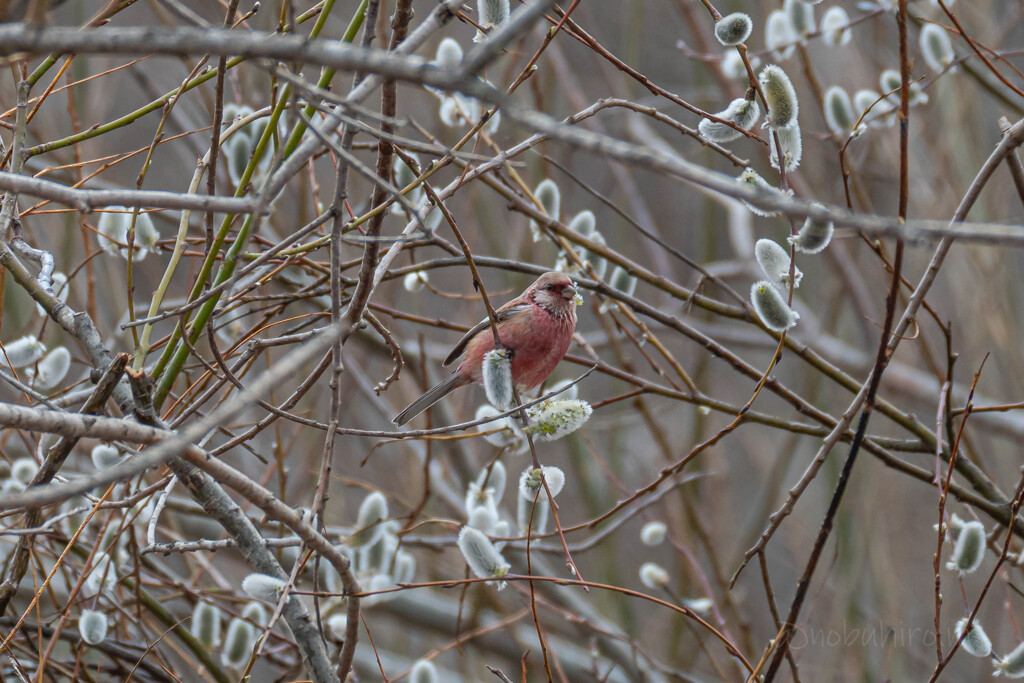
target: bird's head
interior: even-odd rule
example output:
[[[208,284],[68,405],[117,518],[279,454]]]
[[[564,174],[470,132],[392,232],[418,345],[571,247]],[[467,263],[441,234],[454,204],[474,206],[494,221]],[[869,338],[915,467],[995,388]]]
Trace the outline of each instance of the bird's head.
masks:
[[[549,272],[544,274],[530,287],[529,298],[543,309],[560,316],[575,311],[577,290],[571,279],[563,273],[555,272]]]

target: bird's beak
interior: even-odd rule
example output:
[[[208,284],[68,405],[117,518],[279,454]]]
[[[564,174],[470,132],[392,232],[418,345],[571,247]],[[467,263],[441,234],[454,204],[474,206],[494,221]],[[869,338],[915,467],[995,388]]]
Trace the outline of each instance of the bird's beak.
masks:
[[[566,299],[572,299],[576,297],[577,290],[573,285],[568,285],[563,288],[562,292],[562,296]]]

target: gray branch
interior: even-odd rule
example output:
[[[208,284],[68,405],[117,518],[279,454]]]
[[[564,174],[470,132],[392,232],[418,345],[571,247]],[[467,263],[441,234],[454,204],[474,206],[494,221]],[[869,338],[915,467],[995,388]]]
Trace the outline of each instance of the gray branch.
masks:
[[[5,497],[0,503],[0,509],[40,506],[65,499],[95,487],[125,480],[180,455],[193,456],[205,453],[193,444],[210,430],[229,421],[286,378],[292,376],[311,358],[323,353],[339,338],[344,339],[351,334],[352,326],[343,323],[330,326],[276,363],[248,387],[180,433],[157,429],[124,420],[78,415],[0,403],[0,425],[56,433],[69,437],[93,436],[97,438],[156,444],[143,453],[92,475],[61,484],[53,484]]]
[[[71,188],[56,182],[0,171],[0,189],[47,199],[72,207],[83,213],[90,213],[93,209],[115,205],[122,205],[127,207],[156,208],[179,210],[213,211],[244,214],[255,210],[258,201],[251,198],[199,195],[164,191],[123,190],[107,190]]]
[[[119,27],[108,26],[86,30],[64,27],[45,27],[19,23],[0,25],[0,55],[8,56],[19,53],[112,54],[131,56],[159,55],[186,56],[201,54],[230,57],[265,58],[288,62],[303,62],[345,71],[365,71],[402,81],[421,83],[437,87],[451,87],[452,72],[430,65],[427,59],[418,55],[400,54],[377,48],[362,48],[333,40],[311,40],[295,34],[271,34],[221,29],[181,27],[169,28],[153,26]]]

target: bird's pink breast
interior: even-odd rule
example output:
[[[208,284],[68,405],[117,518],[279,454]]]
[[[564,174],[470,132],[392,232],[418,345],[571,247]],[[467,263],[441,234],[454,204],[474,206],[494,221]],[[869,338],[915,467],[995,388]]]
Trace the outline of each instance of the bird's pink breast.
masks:
[[[515,316],[499,325],[499,337],[503,346],[512,350],[512,376],[520,390],[529,390],[541,384],[553,371],[565,354],[571,343],[576,320],[574,307],[565,316],[557,317],[534,304],[529,310]],[[465,359],[460,365],[458,371],[469,374],[473,382],[482,383],[481,366],[484,355],[494,347],[492,330],[488,327],[476,335],[467,346]]]

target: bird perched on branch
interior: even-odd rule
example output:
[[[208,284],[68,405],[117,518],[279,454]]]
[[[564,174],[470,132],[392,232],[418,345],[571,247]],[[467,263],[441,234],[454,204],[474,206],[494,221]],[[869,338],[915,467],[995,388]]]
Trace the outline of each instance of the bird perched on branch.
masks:
[[[569,277],[563,273],[549,272],[542,275],[521,295],[498,308],[495,313],[501,347],[511,353],[511,372],[513,380],[520,391],[527,391],[540,385],[551,373],[565,354],[571,342],[576,322],[576,289]],[[403,425],[454,390],[465,385],[482,382],[482,365],[485,354],[494,349],[494,338],[489,316],[469,330],[442,363],[446,367],[463,355],[463,360],[450,376],[426,392],[392,420],[395,425]]]

